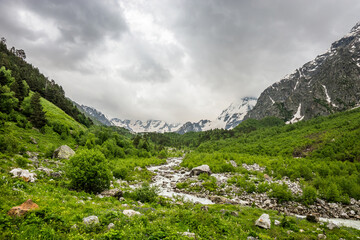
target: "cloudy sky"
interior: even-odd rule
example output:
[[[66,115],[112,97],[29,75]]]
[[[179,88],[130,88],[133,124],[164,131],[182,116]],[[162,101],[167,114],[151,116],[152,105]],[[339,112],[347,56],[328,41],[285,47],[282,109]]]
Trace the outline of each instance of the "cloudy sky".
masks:
[[[360,19],[360,1],[356,0],[216,0],[50,0],[0,0],[0,36],[6,37],[8,47],[14,46],[19,49],[24,49],[27,55],[27,61],[40,69],[49,79],[53,79],[64,88],[67,96],[81,104],[95,107],[110,117],[133,119],[160,119],[174,122],[195,121],[202,119],[213,119],[232,102],[246,96],[257,96],[267,87],[327,50],[332,42],[346,34]]]

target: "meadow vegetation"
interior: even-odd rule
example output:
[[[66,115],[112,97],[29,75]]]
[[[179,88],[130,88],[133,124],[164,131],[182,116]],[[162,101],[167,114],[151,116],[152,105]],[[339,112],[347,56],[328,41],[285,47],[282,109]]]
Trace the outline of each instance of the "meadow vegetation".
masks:
[[[281,119],[271,118],[260,120],[246,120],[233,130],[218,130],[180,135],[174,133],[164,134],[149,133],[135,135],[124,129],[113,127],[95,126],[66,98],[61,87],[45,77],[35,68],[24,61],[25,53],[18,57],[1,42],[0,47],[0,239],[189,239],[181,233],[190,232],[196,234],[196,239],[245,239],[250,236],[260,239],[316,239],[317,234],[326,234],[328,239],[354,239],[360,235],[360,231],[349,228],[338,228],[331,230],[319,224],[291,217],[285,217],[282,213],[250,207],[214,204],[205,209],[201,205],[178,199],[172,200],[158,196],[158,189],[150,186],[149,182],[154,174],[146,169],[147,166],[164,164],[168,157],[178,157],[186,153],[182,166],[190,169],[207,163],[213,173],[236,173],[227,181],[249,192],[267,193],[282,202],[294,200],[310,205],[319,197],[331,201],[348,203],[350,198],[360,199],[360,109],[353,110],[286,126]],[[303,189],[303,196],[294,197],[285,185],[265,183],[263,174],[246,170],[241,164],[255,164],[265,167],[265,173],[277,180],[286,176],[293,180],[299,179]],[[23,203],[30,198],[40,207],[20,217],[11,217],[7,214],[10,209]],[[268,213],[273,223],[275,219],[282,223],[267,230],[255,226],[254,222],[262,213]],[[53,159],[54,149],[66,144],[77,152],[71,159]],[[196,178],[207,191],[214,192],[219,190],[215,177],[203,174]],[[10,169],[21,168],[37,174],[35,183],[25,178],[12,177]],[[103,197],[98,193],[109,188],[120,188],[124,198]],[[87,225],[83,223],[83,217],[98,215],[99,224]],[[129,217],[122,213],[127,209],[138,211],[140,215]],[[176,184],[179,189],[191,188],[192,181]],[[52,169],[56,175],[49,174],[38,167]],[[138,188],[134,190],[128,184],[139,184]],[[231,164],[230,159],[237,163],[237,168]],[[110,223],[116,224],[113,228],[107,229]],[[249,174],[256,175],[256,179],[250,179]]]

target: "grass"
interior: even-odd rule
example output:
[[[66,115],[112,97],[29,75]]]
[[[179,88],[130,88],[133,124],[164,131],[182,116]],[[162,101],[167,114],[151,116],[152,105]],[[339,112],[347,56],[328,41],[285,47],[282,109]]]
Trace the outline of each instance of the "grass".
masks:
[[[201,205],[189,203],[181,205],[175,205],[167,201],[162,201],[162,205],[158,203],[146,203],[141,207],[134,201],[130,199],[120,202],[114,198],[105,198],[101,199],[92,194],[72,191],[63,186],[63,180],[50,181],[46,178],[40,179],[36,183],[30,184],[18,179],[13,179],[7,174],[1,174],[0,203],[0,238],[5,239],[9,238],[16,239],[166,239],[188,239],[178,234],[178,232],[190,231],[196,234],[198,239],[244,239],[248,236],[257,236],[261,239],[289,239],[316,239],[317,233],[325,233],[329,239],[337,239],[341,237],[348,239],[352,239],[359,235],[360,231],[345,228],[330,230],[321,225],[294,218],[289,218],[297,227],[291,226],[283,227],[272,224],[272,228],[268,230],[259,228],[254,225],[255,220],[263,213],[269,213],[272,221],[282,220],[283,216],[274,211],[266,211],[254,208],[230,205],[211,205],[208,212],[201,210]],[[20,218],[13,219],[6,216],[6,212],[13,206],[19,205],[27,199],[31,199],[40,206],[40,209]],[[99,216],[100,224],[89,228],[82,223],[82,219],[91,215]],[[122,214],[122,210],[129,208],[140,211],[143,215],[130,218]],[[108,232],[107,227],[112,221],[116,227]],[[233,216],[232,212],[237,212],[239,216]],[[130,207],[121,205],[126,202]],[[288,234],[288,230],[292,230],[294,233]],[[305,232],[298,232],[301,228]],[[76,229],[71,227],[76,224]],[[19,189],[14,192],[13,188]]]

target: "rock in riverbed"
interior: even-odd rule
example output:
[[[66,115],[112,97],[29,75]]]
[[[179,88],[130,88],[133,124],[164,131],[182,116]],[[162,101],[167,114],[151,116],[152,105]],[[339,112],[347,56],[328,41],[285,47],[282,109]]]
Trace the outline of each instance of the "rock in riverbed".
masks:
[[[211,175],[211,171],[209,166],[207,165],[203,165],[196,167],[191,170],[190,175],[191,176],[195,176],[199,175],[203,173],[205,173],[209,175]]]

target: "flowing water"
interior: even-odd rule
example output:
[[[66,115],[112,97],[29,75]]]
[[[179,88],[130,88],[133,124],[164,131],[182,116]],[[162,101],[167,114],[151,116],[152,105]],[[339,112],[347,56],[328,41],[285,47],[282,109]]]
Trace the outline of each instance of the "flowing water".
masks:
[[[167,162],[163,165],[147,167],[148,170],[158,175],[153,178],[152,186],[156,186],[160,189],[159,195],[166,197],[174,198],[178,197],[182,198],[187,201],[191,201],[195,203],[206,204],[214,204],[212,201],[206,198],[202,198],[191,194],[187,194],[176,191],[176,184],[182,179],[187,179],[190,175],[190,171],[185,171],[175,170],[174,168],[178,167],[184,158],[180,157],[178,158],[171,158],[167,159]],[[320,222],[331,222],[339,226],[349,227],[354,228],[360,230],[360,221],[354,220],[331,218],[320,218]],[[223,180],[227,178],[223,174],[212,174],[214,176],[219,180]],[[305,216],[297,215],[298,218],[306,218]]]
[[[157,166],[153,166],[146,168],[150,171],[157,174],[153,179],[152,186],[156,186],[160,189],[159,195],[167,197],[177,197],[184,198],[184,200],[201,203],[202,204],[214,204],[212,201],[206,198],[202,198],[189,194],[182,193],[173,191],[177,182],[181,179],[189,177],[190,173],[189,171],[176,171],[172,168],[179,166],[182,161],[182,158],[171,158],[167,160],[166,164]]]

